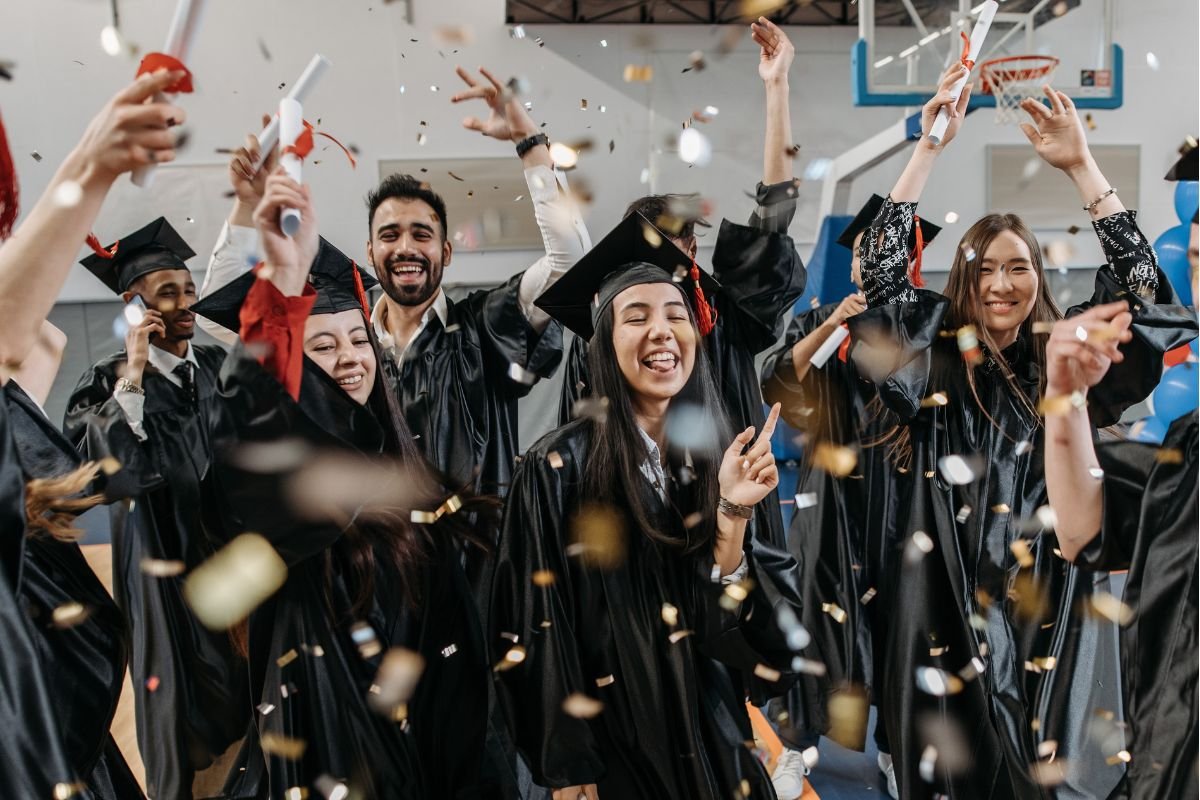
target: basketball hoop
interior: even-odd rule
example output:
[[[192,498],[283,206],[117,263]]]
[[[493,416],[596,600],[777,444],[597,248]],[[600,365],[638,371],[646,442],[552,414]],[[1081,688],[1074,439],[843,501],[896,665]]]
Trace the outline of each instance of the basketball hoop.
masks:
[[[980,65],[983,92],[996,97],[996,115],[995,120],[997,124],[1013,124],[1023,120],[1018,103],[1026,97],[1041,97],[1041,85],[1048,82],[1059,63],[1059,59],[1051,56],[1035,55],[1016,55],[988,60]]]

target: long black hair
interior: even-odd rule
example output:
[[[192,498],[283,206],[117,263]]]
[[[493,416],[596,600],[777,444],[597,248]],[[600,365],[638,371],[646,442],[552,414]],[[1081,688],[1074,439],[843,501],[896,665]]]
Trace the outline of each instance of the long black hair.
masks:
[[[637,528],[654,541],[690,554],[713,546],[716,534],[716,509],[720,494],[718,475],[724,448],[732,438],[708,358],[690,304],[688,314],[697,345],[692,373],[680,392],[671,401],[669,415],[687,403],[696,415],[694,420],[714,431],[713,446],[693,448],[668,447],[669,499],[685,521],[686,538],[682,540],[660,531],[644,501],[646,480],[640,468],[649,455],[635,418],[631,390],[620,369],[613,342],[615,311],[611,305],[599,315],[587,354],[594,398],[608,398],[607,413],[592,419],[591,443],[583,478],[584,497],[610,507],[627,509]]]

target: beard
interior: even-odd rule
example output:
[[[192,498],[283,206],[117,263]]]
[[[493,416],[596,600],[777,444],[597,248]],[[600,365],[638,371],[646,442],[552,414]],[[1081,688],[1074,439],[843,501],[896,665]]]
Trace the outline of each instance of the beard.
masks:
[[[405,262],[419,264],[423,269],[423,280],[414,284],[401,284],[392,273],[390,267],[386,266],[382,269],[376,269],[377,277],[384,292],[391,300],[402,306],[420,306],[432,298],[440,286],[444,267],[440,263],[435,264],[424,258],[417,259],[409,258]]]

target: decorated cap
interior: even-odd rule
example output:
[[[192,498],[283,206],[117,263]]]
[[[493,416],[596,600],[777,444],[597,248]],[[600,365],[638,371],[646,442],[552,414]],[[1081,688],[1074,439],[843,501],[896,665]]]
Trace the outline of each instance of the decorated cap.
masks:
[[[837,243],[853,251],[855,238],[869,227],[883,206],[886,199],[874,193],[837,239]],[[929,245],[942,228],[921,217],[919,225],[922,235],[924,244]],[[910,251],[916,247],[916,225],[910,234],[909,245]]]
[[[357,309],[370,316],[365,292],[377,284],[375,278],[361,268],[333,245],[321,237],[317,255],[311,268],[308,280],[318,295],[309,315],[328,314]],[[240,329],[240,310],[258,274],[252,271],[240,276],[193,305],[190,310],[234,332]]]
[[[535,301],[535,305],[584,339],[591,339],[597,319],[619,293],[632,286],[649,283],[671,283],[677,286],[694,311],[702,335],[710,332],[716,318],[708,299],[721,287],[713,277],[696,266],[692,259],[643,216],[635,212],[624,219]]]
[[[141,229],[122,238],[107,247],[101,247],[94,235],[89,235],[87,242],[95,252],[79,262],[116,294],[122,294],[138,279],[147,274],[163,270],[187,270],[186,261],[194,256],[194,252],[165,218],[160,217]]]

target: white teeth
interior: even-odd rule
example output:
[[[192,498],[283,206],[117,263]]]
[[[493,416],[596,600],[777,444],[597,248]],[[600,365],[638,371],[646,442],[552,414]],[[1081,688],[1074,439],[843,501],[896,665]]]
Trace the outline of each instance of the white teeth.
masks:
[[[402,266],[394,269],[403,274],[414,274],[422,272],[423,268],[419,266]]]
[[[676,356],[670,353],[662,352],[653,354],[646,359],[648,361],[676,361]]]
[[[363,376],[359,375],[351,377],[338,380],[339,385],[352,385],[360,383],[362,380]]]

